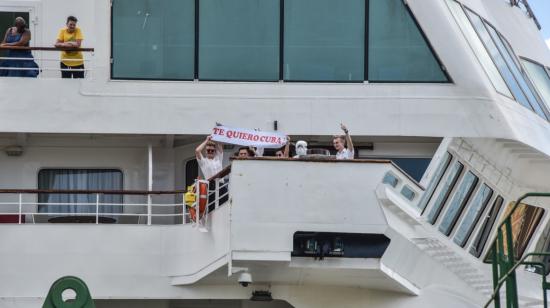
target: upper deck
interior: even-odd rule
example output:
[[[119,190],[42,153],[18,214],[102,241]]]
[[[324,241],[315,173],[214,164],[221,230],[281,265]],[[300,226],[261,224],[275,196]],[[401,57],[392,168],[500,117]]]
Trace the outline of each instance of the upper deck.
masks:
[[[329,43],[322,43],[303,25],[299,27],[291,16],[301,16],[312,28],[318,21],[307,13],[317,9],[331,22],[338,23],[344,11],[329,10],[331,1],[319,6],[294,6],[293,2],[273,1],[276,17],[265,12],[274,11],[263,7],[261,18],[252,18],[255,12],[241,13],[249,20],[243,25],[227,19],[223,33],[213,31],[210,26],[217,11],[222,16],[236,16],[234,10],[246,5],[247,1],[215,11],[216,2],[206,1],[195,13],[193,0],[177,4],[178,8],[169,14],[170,0],[155,9],[136,1],[75,1],[68,9],[62,1],[45,0],[41,1],[13,1],[6,4],[6,10],[29,12],[33,46],[50,46],[68,14],[77,15],[85,36],[83,47],[94,47],[94,54],[86,54],[88,74],[85,80],[63,80],[46,73],[35,79],[3,78],[0,86],[2,90],[0,132],[171,134],[202,134],[208,132],[213,122],[236,123],[242,126],[271,128],[275,120],[286,133],[300,135],[329,135],[334,131],[324,123],[342,120],[354,129],[353,134],[371,136],[436,136],[493,137],[519,140],[550,154],[548,123],[542,90],[522,106],[516,92],[505,96],[495,89],[493,78],[480,63],[470,38],[463,36],[464,26],[457,23],[447,1],[394,1],[390,7],[372,0],[368,8],[362,0],[344,8],[358,15],[336,32],[325,29],[316,34]],[[550,67],[550,57],[531,18],[502,0],[462,2],[489,22],[509,43],[516,55]],[[384,32],[385,23],[371,16],[386,14],[395,26],[390,33]],[[35,52],[35,56],[55,60],[57,52]],[[254,33],[249,26],[261,21],[264,32]],[[314,57],[303,57],[313,50],[321,50]],[[242,36],[230,36],[231,31],[242,31]],[[180,51],[172,55],[170,47]],[[535,91],[523,87],[520,92]],[[527,74],[522,63],[519,69]],[[382,35],[393,40],[381,40]]]

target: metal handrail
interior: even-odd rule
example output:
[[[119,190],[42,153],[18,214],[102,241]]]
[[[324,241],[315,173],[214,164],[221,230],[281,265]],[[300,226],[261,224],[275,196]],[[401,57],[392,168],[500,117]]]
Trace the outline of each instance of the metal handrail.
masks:
[[[508,303],[508,307],[518,307],[517,287],[515,275],[515,271],[519,265],[524,264],[527,257],[534,256],[550,256],[550,253],[539,253],[537,252],[529,253],[519,260],[518,262],[514,263],[515,259],[514,246],[512,234],[511,217],[524,199],[531,197],[550,197],[550,193],[538,193],[534,192],[525,194],[516,201],[508,214],[497,227],[497,235],[491,244],[489,251],[492,255],[493,273],[493,282],[494,292],[484,307],[488,307],[494,301],[496,307],[500,307],[500,296],[496,296],[500,294],[500,289],[505,281],[506,283],[507,301],[512,301],[512,304]],[[544,271],[543,276],[544,307],[547,307],[546,298],[546,285],[545,280],[546,274]],[[505,240],[508,252],[506,259],[503,250]],[[499,276],[499,266],[502,268],[500,272],[505,271],[504,275]],[[506,228],[506,239],[504,238],[502,228]],[[503,264],[499,264],[499,259],[503,260]],[[487,262],[485,257],[484,263]]]
[[[93,52],[96,50],[93,48],[85,48],[63,47],[40,47],[20,46],[0,46],[0,50],[27,50],[48,51],[74,51],[89,52]]]
[[[541,25],[535,15],[528,1],[529,0],[510,0],[510,5],[520,7],[520,4],[524,6],[527,13],[533,20],[535,23],[538,29],[540,30],[542,29]]]
[[[546,291],[544,290],[546,283],[546,266],[543,262],[524,261],[528,258],[532,256],[545,256],[550,257],[550,253],[531,252],[527,254],[503,275],[498,281],[495,289],[491,297],[488,302],[484,306],[484,308],[487,308],[496,297],[499,293],[500,289],[504,283],[515,271],[520,265],[533,265],[540,266],[543,271],[543,277],[544,307],[547,307],[546,300],[547,302],[546,295]]]

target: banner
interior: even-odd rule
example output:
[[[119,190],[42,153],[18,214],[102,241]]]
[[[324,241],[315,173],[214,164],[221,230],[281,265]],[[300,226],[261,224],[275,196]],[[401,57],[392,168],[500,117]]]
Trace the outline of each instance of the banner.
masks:
[[[239,128],[234,128],[223,126],[217,126],[213,128],[212,139],[213,141],[244,146],[251,146],[261,148],[273,148],[273,149],[282,147],[288,142],[285,134],[274,132],[258,131]]]

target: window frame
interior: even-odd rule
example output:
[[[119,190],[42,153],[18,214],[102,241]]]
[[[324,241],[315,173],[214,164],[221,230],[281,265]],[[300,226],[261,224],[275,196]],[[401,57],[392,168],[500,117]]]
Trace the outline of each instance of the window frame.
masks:
[[[502,214],[505,207],[505,199],[501,194],[497,194],[497,195],[488,211],[485,215],[485,220],[484,218],[483,223],[477,232],[472,242],[467,250],[470,254],[477,258],[481,258],[486,248],[487,243],[492,234],[496,231],[495,227],[495,223],[499,221],[498,219]],[[472,250],[476,246],[482,249],[473,251]],[[491,215],[492,212],[495,215]]]
[[[460,221],[460,225],[452,237],[453,242],[463,248],[466,246],[475,230],[478,223],[481,218],[486,211],[488,206],[492,201],[496,199],[495,195],[495,191],[488,183],[481,180],[480,178],[479,184],[479,188],[472,194],[471,199],[464,208],[462,213],[463,217],[456,222]],[[489,190],[488,197],[480,200],[481,204],[480,209],[471,222],[469,222],[464,237],[462,241],[458,242],[457,234],[458,232],[466,222],[465,220],[469,213],[469,211],[476,205],[472,203],[478,195],[482,193],[486,186]]]
[[[193,79],[155,78],[123,77],[115,77],[113,73],[114,71],[114,41],[113,36],[114,14],[114,5],[111,4],[110,11],[110,41],[109,72],[110,80],[117,81],[163,81],[186,82],[212,82],[253,83],[312,83],[321,84],[325,83],[342,84],[367,84],[371,83],[376,84],[454,84],[454,81],[442,61],[410,7],[406,0],[400,0],[420,33],[432,55],[437,62],[447,81],[415,81],[411,80],[407,81],[396,80],[384,81],[380,80],[374,81],[368,81],[369,58],[368,56],[369,40],[369,28],[370,0],[364,0],[365,25],[363,26],[364,36],[364,73],[362,80],[351,81],[347,80],[284,80],[284,62],[285,56],[284,52],[285,40],[284,41],[285,29],[284,20],[285,0],[279,0],[279,68],[278,80],[256,80],[236,79],[232,80],[218,79],[199,79],[199,45],[200,41],[199,37],[200,27],[200,0],[194,0],[194,68]],[[118,0],[110,0],[113,2]]]
[[[535,60],[522,56],[518,56],[519,60],[519,62],[523,70],[529,75],[529,74],[522,61],[530,62],[531,63],[539,66],[544,70],[550,80],[550,67],[548,67],[541,63]],[[550,108],[550,101],[548,102],[541,96],[539,92],[540,92],[535,84],[533,84],[535,90],[543,102],[547,104],[546,109]],[[528,79],[533,83],[530,79],[532,78]]]
[[[437,179],[433,178],[428,185],[416,207],[421,210],[421,215],[423,215],[427,208],[437,189],[449,168],[454,157],[450,152],[446,151],[446,154],[441,158],[440,162],[436,168],[435,173],[432,175],[438,178]],[[420,206],[423,202],[423,206],[421,208]],[[438,171],[442,171],[439,174]],[[427,195],[429,192],[429,196]]]
[[[449,237],[452,233],[468,204],[472,201],[472,197],[479,187],[480,179],[478,175],[473,172],[473,169],[465,170],[465,171],[460,182],[452,195],[452,197],[448,203],[443,206],[447,207],[444,214],[442,219],[438,225],[438,231],[445,235]],[[465,181],[469,175],[473,176],[473,179],[471,183],[468,187],[465,187],[466,190],[462,200],[457,199],[458,205],[457,203],[456,211],[453,215],[450,211],[454,209],[454,207],[451,207],[456,198],[458,198],[458,194],[463,185],[467,184]],[[445,220],[448,215],[452,215],[450,223],[446,228],[442,230],[443,225],[442,224]]]
[[[365,22],[367,25],[365,28],[365,39],[366,37],[365,46],[365,76],[364,80],[369,83],[378,84],[405,84],[409,83],[416,84],[454,84],[454,80],[453,80],[448,72],[446,67],[441,60],[440,56],[436,52],[431,42],[428,38],[418,20],[409,5],[408,1],[404,0],[401,0],[407,12],[412,19],[415,24],[432,55],[438,64],[447,81],[399,81],[395,80],[383,81],[382,80],[370,81],[368,78],[368,69],[369,67],[368,62],[369,34],[369,14],[366,15]],[[370,8],[370,0],[365,0],[367,8],[367,13],[370,13],[369,6]]]
[[[467,171],[466,165],[457,159],[455,159],[451,168],[454,168],[454,164],[458,164],[458,170],[456,174],[449,173],[445,175],[446,181],[450,179],[451,175],[452,177],[448,190],[442,195],[441,194],[444,187],[439,188],[439,190],[435,189],[438,191],[439,195],[436,201],[437,203],[439,196],[443,196],[439,206],[433,207],[437,204],[432,204],[426,218],[430,224],[435,225],[440,217],[444,209],[449,198],[453,193],[456,189],[457,183],[461,181]],[[434,213],[432,218],[432,213]]]

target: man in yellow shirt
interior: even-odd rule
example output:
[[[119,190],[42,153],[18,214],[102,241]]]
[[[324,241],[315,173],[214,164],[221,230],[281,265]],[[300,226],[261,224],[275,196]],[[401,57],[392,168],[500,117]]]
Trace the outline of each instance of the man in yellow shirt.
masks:
[[[60,63],[62,78],[84,78],[84,64],[82,52],[78,51],[62,51],[61,56],[61,63]],[[80,48],[83,38],[82,31],[76,26],[78,19],[73,16],[69,16],[66,23],[66,27],[60,30],[56,41],[55,47],[72,48]]]

